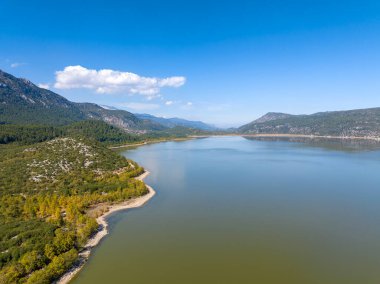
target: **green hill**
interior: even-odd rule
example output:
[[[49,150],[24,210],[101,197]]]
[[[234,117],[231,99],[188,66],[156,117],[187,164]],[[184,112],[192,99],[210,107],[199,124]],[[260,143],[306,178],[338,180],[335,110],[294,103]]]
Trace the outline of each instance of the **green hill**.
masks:
[[[135,163],[96,143],[82,139],[66,137],[54,139],[46,142],[25,146],[4,145],[0,147],[0,283],[50,283],[71,267],[78,257],[78,253],[91,234],[99,228],[93,216],[87,214],[88,209],[100,203],[107,203],[118,202],[145,194],[147,190],[144,183],[132,178],[145,171]]]
[[[137,142],[143,140],[144,136],[128,133],[116,127],[99,120],[86,120],[82,121],[76,122],[65,126],[52,126],[28,125],[0,124],[0,144],[8,144],[12,143],[20,145],[27,145],[50,140],[59,137],[80,137],[99,142],[106,145],[113,144],[123,144]]]
[[[81,137],[85,137],[99,142],[105,144],[119,144],[137,142],[142,140],[142,137],[135,134],[128,133],[117,127],[108,124],[102,121],[92,120],[85,120],[87,121],[82,121],[71,124],[62,128],[66,136]]]

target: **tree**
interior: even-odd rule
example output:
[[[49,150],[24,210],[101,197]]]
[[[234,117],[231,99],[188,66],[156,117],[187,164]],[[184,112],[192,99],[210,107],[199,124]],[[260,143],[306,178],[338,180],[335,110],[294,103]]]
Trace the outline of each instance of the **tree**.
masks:
[[[43,256],[36,251],[35,250],[33,251],[27,252],[27,253],[23,255],[20,261],[20,262],[24,267],[26,273],[29,273],[44,266],[44,261]]]

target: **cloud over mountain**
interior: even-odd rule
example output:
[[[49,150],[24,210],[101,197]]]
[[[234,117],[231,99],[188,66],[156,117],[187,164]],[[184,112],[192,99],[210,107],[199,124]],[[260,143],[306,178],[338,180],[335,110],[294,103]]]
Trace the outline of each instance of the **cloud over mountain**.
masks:
[[[159,94],[161,88],[168,87],[179,87],[185,84],[186,78],[182,76],[178,76],[163,78],[149,77],[145,77],[129,72],[125,72],[108,69],[99,69],[101,70],[89,69],[88,69],[79,65],[75,66],[68,66],[64,68],[64,70],[56,72],[56,81],[54,87],[58,89],[70,89],[79,88],[92,89],[101,94],[108,93],[120,93],[125,92],[131,94],[137,94],[149,97],[153,97]]]

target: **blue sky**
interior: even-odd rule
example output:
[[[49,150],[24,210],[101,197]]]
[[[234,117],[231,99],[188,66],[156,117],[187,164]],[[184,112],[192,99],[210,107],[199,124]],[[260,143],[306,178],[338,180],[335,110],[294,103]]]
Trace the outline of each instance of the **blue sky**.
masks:
[[[0,4],[0,68],[19,77],[25,77],[54,91],[74,101],[84,101],[113,106],[134,112],[201,120],[221,126],[236,126],[252,120],[269,111],[287,112],[296,114],[380,106],[380,1],[320,1],[316,0],[228,1],[171,1],[167,0],[157,1],[103,1],[96,0],[34,1],[2,0]]]

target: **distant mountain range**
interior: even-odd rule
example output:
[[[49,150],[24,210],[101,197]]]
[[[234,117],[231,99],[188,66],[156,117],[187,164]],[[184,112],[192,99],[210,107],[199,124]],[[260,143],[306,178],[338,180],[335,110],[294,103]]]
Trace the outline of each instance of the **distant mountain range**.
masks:
[[[135,114],[135,116],[143,120],[148,120],[159,124],[169,128],[180,127],[184,127],[198,129],[206,131],[213,131],[218,129],[216,127],[205,123],[201,121],[192,121],[179,118],[168,118],[158,117],[148,114]]]
[[[101,106],[91,103],[74,103],[51,91],[38,87],[26,79],[18,78],[0,70],[0,124],[27,124],[60,126],[87,120],[98,120],[119,128],[128,133],[144,133],[158,131],[172,133],[196,130],[203,131],[217,131],[217,127],[198,121],[192,121],[179,118],[169,118],[157,117],[147,114],[135,114],[107,106]],[[309,115],[299,115],[271,112],[249,123],[231,131],[244,134],[288,134],[344,136],[363,136],[380,137],[380,108],[371,108],[345,111],[322,112]]]
[[[295,115],[280,113],[268,113],[260,118],[238,128],[238,132],[246,134],[295,134],[310,135],[333,136],[340,136],[345,137],[349,136],[362,137],[380,137],[380,108],[371,108],[369,109],[363,109],[344,111],[321,112],[309,115]]]
[[[170,119],[158,118],[148,115],[135,115],[127,111],[108,106],[101,106],[91,103],[74,103],[59,95],[49,90],[40,88],[26,79],[18,78],[0,70],[0,124],[27,124],[50,125],[66,125],[71,123],[89,119],[102,121],[131,133],[145,133],[151,131],[159,131],[173,128],[177,126],[202,130],[210,130],[215,128],[202,122],[196,122],[184,120],[176,118]]]

